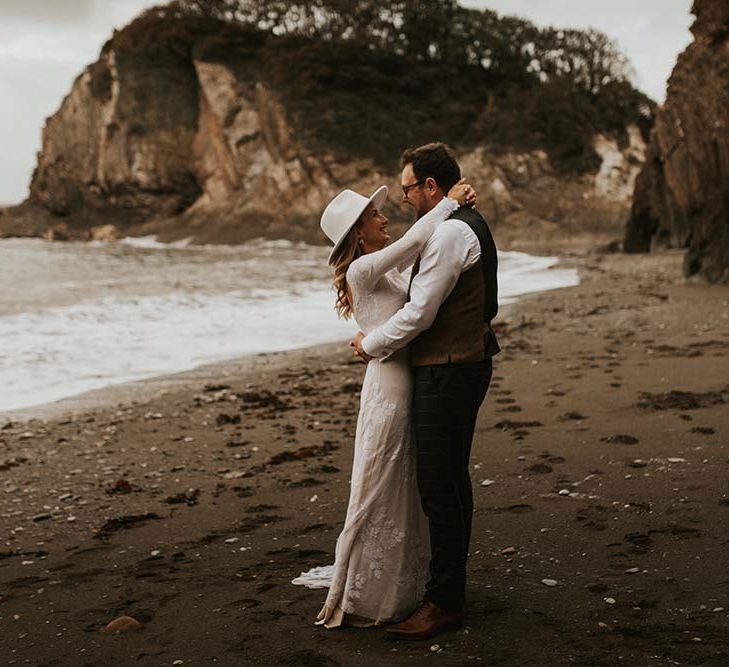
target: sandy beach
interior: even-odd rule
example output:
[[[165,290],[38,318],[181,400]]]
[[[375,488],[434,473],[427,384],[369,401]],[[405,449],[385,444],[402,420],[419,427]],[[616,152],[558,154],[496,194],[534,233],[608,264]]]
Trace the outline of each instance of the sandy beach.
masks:
[[[634,256],[588,253],[573,247],[563,262],[580,270],[580,286],[527,296],[501,312],[499,326],[503,352],[495,360],[495,377],[479,419],[471,462],[476,506],[469,572],[467,619],[463,628],[424,642],[389,642],[381,629],[328,631],[313,625],[325,592],[292,586],[289,580],[313,566],[330,563],[347,504],[353,438],[363,367],[343,344],[246,358],[171,377],[111,389],[0,418],[0,659],[4,665],[369,665],[373,664],[626,665],[729,664],[729,530],[729,287],[685,283],[679,252]],[[126,614],[143,627],[116,635],[103,632],[109,621]]]

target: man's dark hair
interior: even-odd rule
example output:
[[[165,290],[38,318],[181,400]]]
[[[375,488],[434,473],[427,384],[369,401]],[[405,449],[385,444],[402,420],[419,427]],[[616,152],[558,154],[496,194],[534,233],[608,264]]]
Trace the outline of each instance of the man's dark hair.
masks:
[[[401,159],[401,169],[410,163],[417,181],[422,181],[429,177],[433,178],[441,189],[446,193],[460,180],[461,176],[460,168],[449,146],[440,142],[430,143],[414,148],[406,149],[403,153]]]

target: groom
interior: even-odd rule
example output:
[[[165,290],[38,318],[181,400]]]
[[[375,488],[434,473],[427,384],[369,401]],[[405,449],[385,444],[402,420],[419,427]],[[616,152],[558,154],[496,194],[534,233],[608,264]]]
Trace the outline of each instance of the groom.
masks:
[[[427,583],[424,602],[409,618],[388,628],[387,633],[395,638],[424,639],[460,624],[465,600],[466,566],[472,524],[473,500],[469,469],[469,459],[477,414],[488,390],[492,372],[491,357],[500,350],[490,324],[497,312],[497,257],[494,241],[484,219],[474,208],[462,207],[436,229],[413,266],[407,304],[386,322],[366,336],[360,331],[351,344],[364,360],[386,357],[408,344],[414,380],[413,421],[417,461],[417,477],[422,506],[429,522],[431,546],[430,578]],[[448,145],[433,143],[403,152],[401,182],[404,202],[412,206],[418,219],[435,207],[461,176],[459,167]]]

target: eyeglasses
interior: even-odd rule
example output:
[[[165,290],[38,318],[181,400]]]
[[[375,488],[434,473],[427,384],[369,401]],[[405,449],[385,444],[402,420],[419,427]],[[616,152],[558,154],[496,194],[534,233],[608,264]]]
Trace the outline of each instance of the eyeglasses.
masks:
[[[411,184],[410,184],[406,186],[402,186],[402,193],[406,198],[410,190],[416,187],[424,184],[427,179],[424,179]]]

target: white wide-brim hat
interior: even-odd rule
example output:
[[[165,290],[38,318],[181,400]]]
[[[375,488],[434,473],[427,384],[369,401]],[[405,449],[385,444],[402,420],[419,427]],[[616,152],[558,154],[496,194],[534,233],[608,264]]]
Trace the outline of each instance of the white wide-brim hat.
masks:
[[[327,206],[322,215],[320,224],[321,228],[328,238],[335,244],[329,256],[327,263],[331,264],[334,256],[347,236],[349,232],[369,204],[373,203],[376,208],[380,208],[387,197],[388,187],[383,185],[378,188],[369,198],[347,189],[338,194]]]

